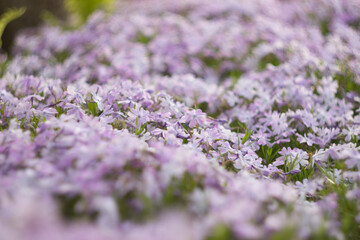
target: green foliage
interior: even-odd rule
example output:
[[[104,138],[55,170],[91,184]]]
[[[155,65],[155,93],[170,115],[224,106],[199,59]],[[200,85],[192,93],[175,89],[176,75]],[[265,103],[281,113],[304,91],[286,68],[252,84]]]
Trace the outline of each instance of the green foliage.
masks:
[[[25,131],[30,131],[31,138],[34,139],[37,135],[38,134],[37,129],[38,128],[40,123],[46,121],[46,118],[39,115],[35,115],[33,112],[33,114],[28,120],[26,117],[22,117],[20,120],[18,116],[16,116],[16,122],[21,126],[19,127]],[[10,122],[10,118],[8,121],[8,125]]]
[[[91,101],[87,101],[86,106],[87,109],[86,110],[87,114],[90,114],[94,116],[98,116],[103,112],[98,108],[98,104],[94,101],[90,100]]]
[[[349,25],[355,29],[356,30],[358,30],[360,27],[360,18],[358,18],[354,19],[354,20],[349,22]]]
[[[219,225],[215,226],[211,233],[206,239],[207,240],[230,240],[237,239],[235,235],[232,231],[227,225],[223,224],[217,224]]]
[[[344,183],[339,185],[334,185],[335,191],[338,195],[338,212],[340,216],[342,226],[341,227],[346,236],[346,239],[359,239],[360,237],[360,227],[357,221],[356,222],[356,217],[358,214],[357,201],[353,199],[350,199],[346,197],[347,189],[348,191],[347,187]]]
[[[163,201],[165,205],[171,205],[182,204],[180,205],[186,204],[188,198],[191,193],[198,187],[202,188],[202,183],[201,178],[199,179],[191,174],[187,172],[186,172],[181,179],[172,179],[171,183],[170,184],[164,193],[163,197]]]
[[[100,115],[99,114],[99,110],[97,106],[97,103],[95,102],[88,102],[87,104],[89,112],[93,115],[96,116]]]
[[[6,107],[6,103],[2,103],[0,107],[1,107],[0,109],[0,113],[2,117],[3,116],[5,115]]]
[[[280,59],[273,53],[270,53],[266,55],[259,61],[258,68],[260,71],[265,70],[268,64],[272,64],[274,66],[279,66],[281,63]]]
[[[33,115],[30,120],[31,125],[30,123],[29,127],[31,132],[31,137],[34,138],[37,136],[37,129],[39,125],[41,118],[41,116],[40,115],[36,116],[33,112]]]
[[[115,195],[114,197],[117,207],[118,212],[120,216],[123,220],[130,220],[140,222],[144,221],[153,217],[160,211],[165,207],[182,206],[188,204],[188,199],[191,193],[197,188],[202,188],[202,180],[200,176],[194,176],[187,172],[180,178],[172,178],[171,182],[164,191],[162,199],[158,202],[156,202],[144,194],[135,191],[131,191],[122,196]]]
[[[5,55],[1,56],[0,56],[0,79],[5,73],[5,71],[7,66],[9,62],[9,60],[7,56]],[[1,46],[1,34],[0,36],[0,48]],[[3,57],[5,58],[1,59]]]
[[[153,39],[156,36],[148,36],[141,32],[138,32],[136,37],[136,41],[145,45],[149,44]]]
[[[290,103],[281,105],[276,102],[275,102],[272,107],[272,111],[277,111],[281,113],[285,113],[289,111],[290,110],[297,111],[295,110],[300,109],[303,107],[299,106],[292,106]]]
[[[284,228],[284,229],[278,232],[274,233],[270,239],[273,240],[281,240],[296,239],[296,229],[289,227],[288,228]]]
[[[194,107],[200,109],[204,112],[208,112],[207,111],[209,108],[209,104],[206,102],[202,102],[197,106]]]
[[[58,204],[59,210],[62,217],[67,220],[79,220],[83,219],[92,221],[96,219],[98,215],[98,212],[94,211],[90,211],[85,205],[84,198],[79,194],[72,195],[64,194],[57,194],[54,196]],[[77,205],[81,205],[85,206],[84,209],[80,210]]]
[[[142,126],[137,126],[139,125],[138,123],[138,119],[136,119],[136,128],[134,132],[135,135],[140,136],[141,136],[146,133],[147,129],[147,123],[140,125]]]
[[[1,105],[0,103],[0,119],[2,120],[2,124],[0,124],[0,131],[2,131],[6,129],[8,129],[8,128],[10,124],[10,118],[5,117],[6,105],[6,103],[2,103]]]
[[[26,9],[27,8],[17,8],[13,9],[9,9],[1,16],[0,17],[0,49],[2,46],[2,42],[1,38],[6,27],[10,22],[20,17],[25,13]],[[1,78],[4,74],[9,60],[6,57],[5,61],[2,61],[0,58],[0,76]]]
[[[284,172],[288,173],[289,172],[293,170],[297,164],[297,160],[298,156],[296,156],[293,160],[289,160],[289,159],[285,154],[284,168]]]
[[[247,129],[247,125],[241,122],[237,119],[236,119],[232,121],[229,126],[230,126],[231,131],[238,133],[246,133]]]
[[[41,19],[47,24],[51,26],[61,26],[59,25],[63,24],[60,19],[50,12],[46,10],[43,10],[41,14]]]
[[[231,160],[227,160],[222,164],[227,171],[236,173],[239,172],[239,168],[238,170],[234,165],[234,161]]]
[[[231,74],[229,74],[234,84],[234,81],[236,85],[236,83],[243,73],[242,71],[238,69],[234,69],[234,70],[229,73]]]
[[[243,72],[237,69],[236,69],[230,72],[230,76],[232,83],[230,89],[233,90],[240,78],[243,73],[241,73]]]
[[[61,214],[65,219],[70,220],[68,219],[73,219],[77,217],[76,209],[76,205],[81,201],[82,197],[79,195],[70,196],[68,195],[60,195],[56,196],[57,201],[58,199],[59,209]]]
[[[1,37],[4,31],[6,26],[12,21],[20,17],[25,13],[26,9],[27,8],[18,8],[14,9],[10,9],[5,12],[0,18],[0,48],[2,45]]]
[[[319,26],[320,30],[324,37],[325,36],[326,36],[331,32],[330,27],[330,20],[326,19],[325,19],[321,21],[320,20]]]
[[[67,11],[74,15],[78,20],[80,23],[84,23],[87,19],[89,15],[90,15],[96,10],[100,8],[103,9],[107,10],[111,10],[112,7],[114,3],[114,0],[65,0],[65,7]]]
[[[113,124],[111,124],[114,129],[121,130],[127,127],[127,125],[125,121],[123,120],[116,119],[111,123]]]
[[[279,152],[281,148],[277,145],[271,146],[273,147],[269,147],[266,145],[264,145],[256,152],[258,156],[264,160],[263,164],[268,165],[274,162],[279,155],[278,152]]]
[[[58,119],[61,115],[66,113],[66,110],[60,106],[56,106],[57,113],[56,116]]]
[[[246,129],[245,135],[242,140],[241,144],[245,144],[249,138],[250,138],[253,133],[254,132],[248,129]]]
[[[207,57],[202,57],[202,60],[205,65],[216,70],[218,70],[220,67],[223,61],[220,59],[216,59],[215,57],[211,57],[205,56]]]
[[[339,217],[341,224],[341,229],[344,234],[346,239],[360,239],[360,226],[356,220],[356,218],[359,213],[357,206],[357,200],[348,198],[346,195],[349,190],[353,189],[355,185],[352,183],[348,183],[344,181],[336,182],[333,175],[330,171],[318,165],[316,165],[321,172],[326,178],[328,181],[328,186],[327,193],[333,192],[337,194],[337,209]]]
[[[300,172],[296,174],[292,174],[287,176],[287,180],[290,181],[294,182],[298,181],[303,182],[304,179],[308,179],[311,178],[314,173],[315,168],[313,162],[312,158],[310,158],[310,163],[306,166],[302,166],[300,163]],[[290,171],[293,169],[293,165],[292,168]],[[294,162],[296,161],[295,159]]]
[[[140,222],[145,220],[149,218],[154,214],[157,207],[153,201],[148,197],[143,194],[140,194],[134,191],[131,191],[123,196],[116,196],[115,199],[119,216],[124,220],[130,220]]]
[[[339,64],[341,71],[341,72],[337,74],[334,78],[338,83],[339,87],[336,96],[341,98],[345,96],[345,94],[349,92],[353,92],[357,94],[358,95],[360,95],[360,86],[356,81],[356,74],[352,71],[350,67],[345,64]]]
[[[305,166],[301,165],[298,160],[298,158],[296,155],[295,159],[291,160],[289,160],[287,156],[285,156],[285,160],[283,168],[285,173],[289,173],[290,171],[294,170],[295,166],[299,164],[299,173],[289,174],[286,179],[288,181],[296,182],[297,181],[303,182],[304,179],[308,179],[311,178],[314,173],[315,168],[315,164],[314,166],[312,158],[310,155],[310,160],[308,164]]]
[[[61,63],[65,62],[65,60],[72,54],[69,52],[70,51],[64,50],[63,51],[55,53],[54,56],[57,62],[57,63]]]

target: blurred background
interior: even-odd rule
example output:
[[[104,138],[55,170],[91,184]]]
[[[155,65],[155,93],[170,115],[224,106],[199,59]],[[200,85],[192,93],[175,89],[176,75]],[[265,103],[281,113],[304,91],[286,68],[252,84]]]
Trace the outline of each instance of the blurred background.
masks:
[[[0,0],[0,16],[4,14],[8,9],[15,8],[26,7],[26,12],[22,16],[15,20],[10,22],[6,27],[2,36],[2,49],[7,52],[9,52],[13,43],[14,39],[16,35],[20,30],[38,26],[42,23],[44,12],[50,13],[54,16],[59,19],[66,19],[67,14],[64,7],[64,0]]]
[[[16,35],[22,30],[36,27],[45,22],[72,28],[77,27],[84,23],[89,15],[99,8],[108,11],[112,11],[114,8],[115,0],[0,0],[0,33],[2,44],[0,43],[1,50],[10,53]],[[9,24],[5,23],[6,27],[3,33],[1,28],[4,24],[3,17],[10,13],[12,10],[16,9],[21,11],[20,8],[26,9],[25,13],[19,17],[15,17],[15,20],[11,20]]]

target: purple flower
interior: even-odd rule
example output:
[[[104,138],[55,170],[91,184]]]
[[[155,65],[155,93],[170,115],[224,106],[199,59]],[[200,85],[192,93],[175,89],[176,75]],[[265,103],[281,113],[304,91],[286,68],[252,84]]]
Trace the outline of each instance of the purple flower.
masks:
[[[347,167],[351,169],[352,168],[357,167],[357,169],[360,169],[360,154],[358,150],[353,148],[351,149],[347,149],[342,153],[343,155],[346,159],[345,164],[346,162]]]
[[[146,122],[150,121],[150,115],[149,111],[148,111],[144,109],[138,105],[135,105],[135,107],[130,109],[129,113],[128,111],[129,119],[132,123],[136,123],[136,126],[139,127],[146,123]]]
[[[290,170],[298,170],[300,169],[300,165],[304,167],[305,167],[309,164],[308,157],[309,159],[308,154],[304,151],[300,149],[294,148],[295,149],[288,148],[284,148],[278,153],[282,156],[278,158],[277,158],[275,162],[273,164],[276,166],[283,165],[287,166],[291,168]]]
[[[179,120],[180,123],[188,123],[190,128],[193,128],[197,126],[201,126],[206,125],[208,121],[207,122],[206,114],[201,111],[202,110],[196,109],[195,111],[195,109],[184,113],[184,114]]]

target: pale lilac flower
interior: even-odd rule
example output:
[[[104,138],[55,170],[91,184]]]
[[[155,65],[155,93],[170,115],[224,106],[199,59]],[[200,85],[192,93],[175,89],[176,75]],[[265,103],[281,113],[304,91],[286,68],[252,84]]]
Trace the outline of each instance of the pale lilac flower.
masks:
[[[135,107],[130,109],[130,110],[128,113],[130,122],[131,120],[134,125],[136,122],[137,127],[139,127],[146,123],[146,122],[150,121],[150,115],[149,111],[146,110],[138,105],[135,105]]]
[[[359,136],[360,132],[360,128],[357,126],[351,126],[349,127],[347,128],[349,129],[344,129],[342,130],[342,134],[346,135],[345,140],[349,142],[350,141],[351,141],[353,137],[355,137]]]
[[[342,153],[343,155],[346,159],[345,163],[350,169],[355,167],[356,165],[357,169],[360,169],[360,154],[358,150],[359,149],[347,149]]]
[[[182,123],[188,123],[190,128],[194,128],[196,126],[201,126],[207,123],[206,114],[202,112],[202,111],[198,109],[197,110],[193,109],[195,110],[190,110],[190,111],[185,113],[184,116],[179,119],[179,122]]]
[[[294,148],[295,149],[288,148],[284,148],[278,153],[282,156],[278,158],[277,158],[275,162],[274,163],[275,166],[284,165],[290,166],[293,165],[293,168],[290,170],[299,170],[300,166],[305,167],[309,164],[308,157],[309,159],[308,154],[304,151],[300,149]]]

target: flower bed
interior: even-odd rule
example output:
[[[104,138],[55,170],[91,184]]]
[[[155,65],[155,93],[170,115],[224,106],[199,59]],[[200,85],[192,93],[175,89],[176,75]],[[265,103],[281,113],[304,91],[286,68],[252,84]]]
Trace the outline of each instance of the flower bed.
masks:
[[[112,15],[95,12],[83,27],[73,30],[65,30],[60,27],[43,27],[35,34],[23,34],[18,37],[13,58],[4,63],[0,86],[0,239],[260,239],[359,239],[360,175],[360,78],[360,3],[355,0],[332,1],[324,0],[260,0],[244,1],[226,0],[172,1],[138,0],[119,4]]]

